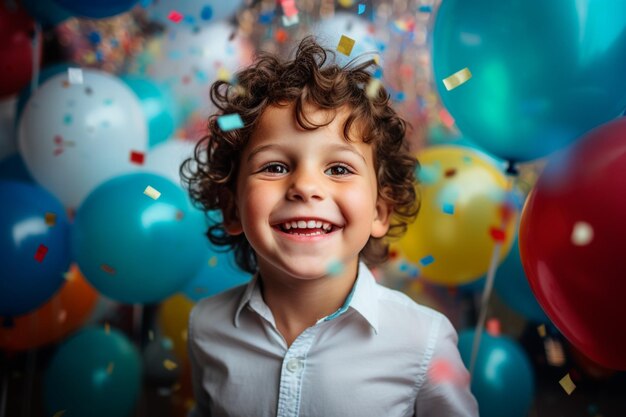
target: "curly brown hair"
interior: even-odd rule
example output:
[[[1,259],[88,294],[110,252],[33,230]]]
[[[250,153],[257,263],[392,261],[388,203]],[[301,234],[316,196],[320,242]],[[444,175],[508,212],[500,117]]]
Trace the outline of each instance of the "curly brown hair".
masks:
[[[181,177],[195,205],[207,212],[220,209],[226,221],[234,216],[235,208],[234,196],[241,155],[266,108],[294,104],[294,116],[301,127],[308,130],[316,129],[332,122],[332,118],[323,124],[314,124],[306,117],[304,105],[313,104],[319,109],[334,111],[346,107],[350,112],[344,123],[343,135],[346,141],[352,141],[349,134],[355,125],[362,142],[374,145],[374,160],[379,196],[391,206],[390,228],[384,238],[370,238],[359,255],[369,267],[387,261],[389,249],[387,238],[398,238],[406,232],[407,225],[415,220],[421,203],[416,192],[418,161],[411,154],[405,140],[406,122],[390,107],[389,95],[382,85],[375,94],[366,94],[367,85],[374,79],[372,71],[377,68],[374,60],[357,64],[354,60],[342,67],[329,60],[328,55],[334,56],[334,52],[319,45],[311,36],[302,39],[293,60],[284,61],[274,55],[262,52],[252,65],[236,74],[236,83],[220,80],[211,86],[211,100],[219,110],[208,118],[208,133],[196,145],[194,155],[183,162],[180,169]],[[228,235],[223,222],[214,220],[205,233],[212,244],[234,250],[236,262],[241,269],[254,274],[257,269],[256,255],[244,234]],[[218,116],[237,113],[242,118],[243,128],[226,131],[221,130],[217,122]]]

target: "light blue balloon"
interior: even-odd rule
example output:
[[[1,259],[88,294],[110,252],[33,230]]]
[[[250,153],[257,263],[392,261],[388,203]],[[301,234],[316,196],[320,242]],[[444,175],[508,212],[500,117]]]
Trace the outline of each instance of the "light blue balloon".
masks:
[[[471,382],[471,390],[479,403],[479,412],[481,417],[526,417],[531,406],[534,396],[534,372],[531,363],[523,349],[514,340],[504,336],[494,337],[483,331]],[[460,331],[458,344],[460,353],[465,365],[469,370],[475,329]]]
[[[549,1],[529,0],[494,1],[490,0],[446,0],[441,3],[436,16],[432,43],[434,74],[441,99],[463,134],[492,154],[506,160],[527,161],[542,157],[573,142],[589,130],[618,116],[626,107],[626,3],[622,0],[553,0]],[[472,75],[468,81],[449,91],[444,87],[443,80],[467,67]]]
[[[24,314],[35,309],[54,295],[64,281],[64,273],[68,271],[70,264],[70,226],[63,206],[54,196],[40,186],[23,182],[0,180],[0,246],[0,317],[10,317]],[[46,213],[55,216],[53,221],[46,222]],[[37,259],[37,253],[43,255]]]
[[[133,173],[114,178],[102,184],[90,193],[77,211],[71,240],[75,259],[86,279],[103,294],[115,300],[127,303],[148,303],[160,301],[180,290],[195,275],[205,259],[206,238],[204,234],[206,230],[203,213],[192,206],[186,193],[170,180],[159,175],[146,173]],[[143,193],[149,185],[161,194],[156,200]]]
[[[43,386],[44,402],[47,415],[51,416],[60,411],[65,409],[64,417],[127,417],[131,415],[139,395],[141,384],[141,365],[140,356],[136,349],[122,333],[113,328],[107,333],[103,328],[85,328],[61,345],[54,355],[44,376]]]
[[[149,147],[151,148],[158,144],[167,140],[174,133],[179,121],[174,97],[165,86],[160,86],[146,77],[138,76],[126,75],[121,78],[133,91],[138,97],[143,111],[146,117],[148,124],[148,133]]]

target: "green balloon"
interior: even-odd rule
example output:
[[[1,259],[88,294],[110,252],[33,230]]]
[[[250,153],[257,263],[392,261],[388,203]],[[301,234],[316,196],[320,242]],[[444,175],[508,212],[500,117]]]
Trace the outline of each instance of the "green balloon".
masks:
[[[433,35],[433,61],[435,78],[442,101],[464,135],[493,155],[511,161],[527,161],[542,157],[573,142],[587,131],[620,115],[626,107],[626,2],[622,0],[508,0],[443,0],[437,13]],[[467,67],[472,75],[467,81],[448,91],[442,81]]]
[[[99,328],[86,328],[61,345],[53,357],[44,377],[44,402],[47,415],[52,415],[65,409],[64,417],[109,417],[113,416],[122,417],[130,416],[138,398],[141,386],[141,364],[139,354],[134,346],[123,334],[113,328],[109,331]]]

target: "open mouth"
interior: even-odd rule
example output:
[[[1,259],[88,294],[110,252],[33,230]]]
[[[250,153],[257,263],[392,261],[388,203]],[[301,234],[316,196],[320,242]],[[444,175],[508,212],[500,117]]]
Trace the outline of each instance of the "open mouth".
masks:
[[[319,236],[332,233],[340,228],[337,226],[330,223],[317,221],[302,222],[304,221],[297,222],[293,221],[274,225],[274,228],[284,233],[296,236]]]

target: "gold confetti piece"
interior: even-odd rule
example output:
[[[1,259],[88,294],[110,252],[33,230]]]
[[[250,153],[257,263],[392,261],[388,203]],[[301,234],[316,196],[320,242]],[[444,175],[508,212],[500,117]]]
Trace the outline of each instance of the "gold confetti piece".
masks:
[[[165,359],[163,362],[163,364],[166,369],[171,371],[177,368],[178,366],[175,362],[169,359]]]
[[[153,330],[149,330],[148,334],[150,342],[151,341],[155,340],[154,339],[154,334]]]
[[[444,85],[448,91],[452,90],[468,81],[472,76],[470,70],[466,67],[461,70],[448,77],[443,80]]]
[[[590,243],[593,239],[593,229],[591,225],[585,222],[580,221],[576,223],[573,228],[571,238],[572,243],[577,246],[584,246]]]
[[[372,78],[369,82],[366,89],[366,94],[368,98],[372,99],[377,95],[381,85],[380,79]]]
[[[187,329],[185,329],[181,331],[181,336],[183,340],[184,341],[186,342],[188,338],[188,333]]]
[[[53,416],[54,417],[61,417],[65,414],[66,410],[59,410],[61,411],[57,411]]]
[[[545,324],[542,324],[537,327],[538,334],[542,337],[542,338],[546,336],[546,329]]]
[[[54,226],[56,223],[56,215],[55,213],[47,212],[45,214],[45,221],[46,225],[50,226]]]
[[[148,185],[144,191],[144,194],[155,200],[156,200],[160,197],[161,193],[159,191]]]
[[[567,394],[569,395],[573,392],[576,387],[568,373],[559,381],[560,384]]]
[[[544,340],[544,349],[545,347],[547,361],[549,365],[557,367],[563,366],[565,363],[565,356],[562,344],[557,340],[552,338],[548,338]]]
[[[223,67],[221,67],[218,71],[217,75],[217,79],[220,80],[225,81],[229,81],[231,78],[231,74],[229,70]]]
[[[351,38],[344,35],[342,35],[336,49],[339,52],[347,56],[349,56],[350,55],[355,44],[355,40]]]
[[[114,369],[114,362],[110,362],[108,365],[107,370],[107,374],[111,375]]]
[[[105,322],[104,326],[105,332],[106,334],[110,334],[110,324],[107,322]]]
[[[217,265],[218,261],[217,257],[215,256],[213,256],[209,259],[208,264],[211,267],[215,267]]]

